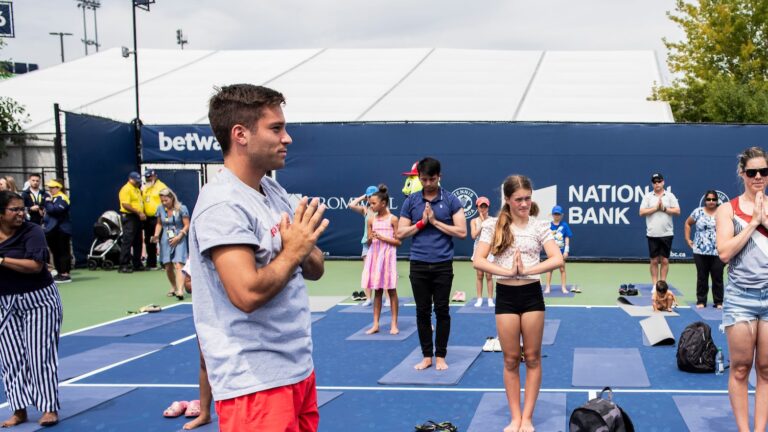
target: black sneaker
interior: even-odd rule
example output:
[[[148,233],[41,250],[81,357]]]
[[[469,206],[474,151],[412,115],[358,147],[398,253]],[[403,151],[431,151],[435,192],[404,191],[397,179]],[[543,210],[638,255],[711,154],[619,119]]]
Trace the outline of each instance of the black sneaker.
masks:
[[[126,266],[122,266],[118,269],[118,273],[132,273],[134,270],[130,267]]]
[[[68,283],[72,282],[72,280],[70,276],[69,276],[58,275],[53,278],[54,280],[57,284],[64,283]]]
[[[627,285],[625,284],[621,284],[619,290],[619,294],[623,296],[627,294]]]

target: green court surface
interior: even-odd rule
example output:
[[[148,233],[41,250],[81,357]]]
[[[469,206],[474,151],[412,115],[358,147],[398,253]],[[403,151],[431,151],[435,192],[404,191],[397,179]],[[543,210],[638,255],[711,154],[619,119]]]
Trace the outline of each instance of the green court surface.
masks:
[[[73,283],[59,285],[64,307],[64,321],[62,331],[66,332],[127,316],[127,312],[148,304],[168,305],[179,302],[175,297],[167,297],[166,293],[170,287],[164,271],[139,272],[130,274],[119,274],[114,271],[101,271],[76,270],[73,274]],[[612,305],[616,303],[618,286],[622,283],[650,283],[649,267],[647,263],[569,263],[567,267],[568,285],[576,284],[583,292],[571,298],[547,298],[547,304],[602,305]],[[308,282],[309,293],[313,296],[343,296],[359,290],[362,267],[362,261],[327,261],[325,275],[320,281]],[[695,300],[695,289],[696,273],[694,264],[671,264],[668,281],[685,295],[678,300],[682,307]],[[475,272],[469,261],[455,261],[453,291],[465,291],[468,299],[475,297]],[[398,293],[402,296],[411,296],[407,261],[398,261],[399,280]],[[552,290],[559,289],[559,272],[555,271]],[[188,295],[185,302],[191,299]]]

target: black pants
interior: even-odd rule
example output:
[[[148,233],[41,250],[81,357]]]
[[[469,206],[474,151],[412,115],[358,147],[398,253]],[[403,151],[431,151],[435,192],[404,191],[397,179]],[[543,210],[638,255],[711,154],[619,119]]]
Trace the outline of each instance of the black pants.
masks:
[[[54,266],[59,275],[68,274],[71,270],[71,262],[70,245],[71,235],[64,232],[57,228],[55,228],[50,232],[46,234],[46,240],[53,256]]]
[[[148,268],[153,268],[157,267],[157,244],[150,241],[154,233],[157,222],[157,217],[147,217],[143,223],[144,244],[146,249],[147,257],[146,264]]]
[[[722,305],[724,292],[723,281],[724,263],[715,255],[706,255],[694,254],[694,259],[697,271],[697,286],[696,290],[697,298],[697,304],[701,304],[706,305],[709,288],[708,285],[710,275],[712,282],[712,291],[713,301],[715,305]]]
[[[133,266],[135,269],[141,267],[142,239],[141,221],[138,215],[134,214],[122,214],[123,230],[123,234],[120,253],[120,267],[126,267]]]
[[[410,261],[410,279],[416,305],[417,325],[419,339],[422,351],[424,357],[432,357],[434,352],[434,356],[444,358],[447,354],[447,348],[450,331],[450,323],[449,300],[453,277],[452,261],[433,263],[417,261]],[[433,304],[436,317],[435,339],[434,346],[432,340],[431,313]]]

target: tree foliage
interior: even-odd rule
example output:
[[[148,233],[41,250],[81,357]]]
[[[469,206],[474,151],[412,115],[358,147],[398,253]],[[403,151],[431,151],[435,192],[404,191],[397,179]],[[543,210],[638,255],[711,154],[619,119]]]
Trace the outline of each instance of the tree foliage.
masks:
[[[24,143],[24,136],[20,134],[24,133],[23,124],[29,121],[29,117],[24,106],[12,98],[4,96],[0,96],[0,156],[5,155],[5,148],[8,142]],[[0,79],[4,79],[13,76],[4,67],[0,67]],[[0,49],[4,46],[4,42],[0,38]],[[0,66],[5,66],[1,63]]]
[[[688,3],[683,0],[676,0],[675,12],[668,12],[667,16],[684,30],[686,38],[677,42],[663,41],[668,50],[667,64],[675,77],[670,87],[654,87],[651,99],[669,102],[676,120],[687,122],[723,122],[768,123],[768,0],[701,0],[696,3]]]

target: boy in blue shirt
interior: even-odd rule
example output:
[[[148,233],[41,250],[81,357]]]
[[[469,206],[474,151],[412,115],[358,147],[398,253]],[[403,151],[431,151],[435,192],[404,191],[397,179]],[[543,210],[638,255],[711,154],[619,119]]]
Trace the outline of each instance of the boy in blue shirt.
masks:
[[[550,229],[556,242],[560,249],[564,259],[568,259],[570,242],[572,235],[570,227],[566,222],[562,221],[563,215],[563,210],[561,206],[557,205],[552,208],[552,216],[553,220],[550,225]],[[564,294],[568,292],[566,281],[566,273],[565,264],[559,268],[561,275],[561,289]],[[546,286],[543,294],[550,294],[552,276],[554,271],[550,271],[547,275]],[[573,292],[579,292],[575,287]]]

